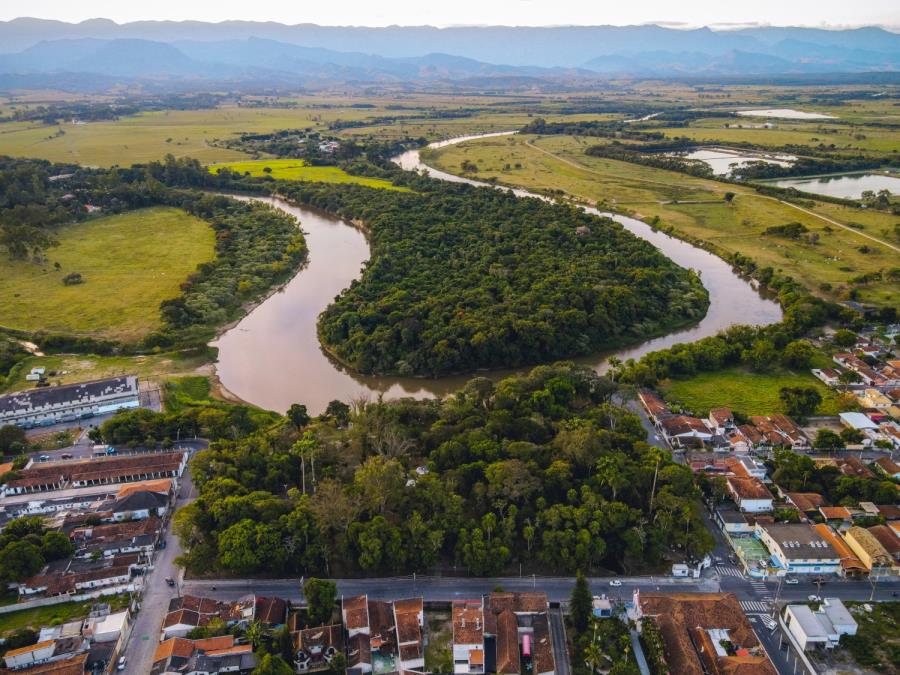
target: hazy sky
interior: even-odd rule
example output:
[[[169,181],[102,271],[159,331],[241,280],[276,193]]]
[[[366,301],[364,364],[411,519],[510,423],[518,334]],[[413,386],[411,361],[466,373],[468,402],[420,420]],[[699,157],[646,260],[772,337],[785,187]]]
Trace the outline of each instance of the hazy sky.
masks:
[[[833,26],[875,24],[900,27],[900,0],[755,0],[751,2],[725,2],[719,0],[474,0],[267,0],[263,2],[222,0],[4,0],[0,4],[0,19],[28,16],[74,21],[103,16],[119,22],[150,19],[223,21],[229,19],[268,20],[289,23],[309,22],[330,25],[422,25],[492,24],[521,25],[676,23],[698,25],[760,23],[779,25]]]

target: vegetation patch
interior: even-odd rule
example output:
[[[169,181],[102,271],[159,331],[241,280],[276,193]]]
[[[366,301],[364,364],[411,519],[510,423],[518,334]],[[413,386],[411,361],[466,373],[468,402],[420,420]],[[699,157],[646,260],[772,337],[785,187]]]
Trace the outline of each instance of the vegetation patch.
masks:
[[[208,223],[179,209],[168,207],[154,207],[58,227],[54,234],[59,245],[46,250],[44,259],[4,260],[0,268],[0,325],[24,331],[47,331],[128,341],[139,339],[162,325],[159,308],[162,301],[179,295],[181,286],[198,265],[214,258],[214,234]],[[80,283],[67,283],[74,273],[79,275]]]
[[[841,637],[840,646],[848,651],[859,666],[887,675],[897,675],[900,671],[900,602],[880,602],[869,604],[873,611],[865,611],[860,603],[848,603],[858,624],[858,633],[854,636],[845,635]]]
[[[231,162],[209,165],[209,171],[215,173],[218,169],[226,168],[233,172],[240,174],[248,174],[252,177],[270,177],[277,180],[306,181],[345,184],[357,184],[372,188],[395,190],[406,190],[384,179],[353,175],[335,166],[314,166],[297,159],[267,159],[249,161]]]
[[[732,367],[712,372],[697,372],[688,379],[673,379],[664,381],[659,388],[667,401],[701,415],[716,407],[726,406],[746,416],[755,415],[766,415],[787,412],[780,397],[780,389],[788,387],[814,387],[824,398],[815,413],[821,415],[835,415],[843,409],[833,391],[808,372],[779,369],[768,372],[755,372],[743,367]]]

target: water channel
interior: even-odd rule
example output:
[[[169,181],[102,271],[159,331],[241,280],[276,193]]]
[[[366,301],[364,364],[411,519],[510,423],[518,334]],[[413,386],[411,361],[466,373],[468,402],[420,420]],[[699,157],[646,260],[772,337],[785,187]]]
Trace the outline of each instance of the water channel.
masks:
[[[348,371],[328,356],[320,346],[316,330],[317,317],[334,298],[358,276],[370,253],[364,234],[347,222],[315,210],[297,207],[275,197],[262,200],[298,218],[309,248],[309,263],[292,279],[211,344],[220,350],[216,371],[221,384],[236,396],[257,406],[283,412],[293,403],[303,403],[313,415],[322,412],[331,399],[346,401],[363,396],[373,398],[382,393],[386,398],[443,396],[461,387],[473,374],[433,379],[367,376]],[[602,372],[610,355],[626,360],[680,342],[694,341],[737,323],[761,325],[780,321],[781,309],[774,301],[760,294],[747,280],[735,274],[727,263],[711,254],[665,234],[636,219],[585,208],[588,212],[612,217],[625,228],[654,245],[679,265],[696,270],[710,292],[710,306],[706,317],[696,325],[616,351],[575,359]],[[401,167],[411,170],[427,170],[435,178],[481,184],[429,168],[421,162],[418,149],[394,158]],[[523,370],[495,370],[479,374],[496,379]],[[439,147],[489,135],[456,138],[429,146]],[[534,196],[523,190],[513,190],[519,197]]]

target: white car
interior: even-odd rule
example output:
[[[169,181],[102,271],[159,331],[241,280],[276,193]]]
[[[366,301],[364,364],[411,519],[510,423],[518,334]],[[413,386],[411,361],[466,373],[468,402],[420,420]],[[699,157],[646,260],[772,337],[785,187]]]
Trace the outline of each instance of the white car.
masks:
[[[784,579],[784,583],[790,585],[794,585],[799,584],[799,579],[791,577]]]
[[[618,579],[614,579],[609,582],[610,587],[620,587],[622,586],[622,582]]]
[[[808,601],[811,602],[821,602],[821,598],[819,596],[815,595],[809,595],[808,597]]]
[[[125,670],[126,666],[126,656],[125,658],[124,656],[119,659],[117,667],[117,670],[121,671]]]

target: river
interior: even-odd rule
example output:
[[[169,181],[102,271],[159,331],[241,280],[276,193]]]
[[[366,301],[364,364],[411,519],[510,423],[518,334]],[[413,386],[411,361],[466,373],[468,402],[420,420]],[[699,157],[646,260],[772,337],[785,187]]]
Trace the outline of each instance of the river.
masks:
[[[311,209],[297,207],[277,198],[260,199],[298,218],[309,247],[309,263],[292,279],[211,344],[220,350],[216,371],[221,384],[235,396],[259,406],[284,413],[293,402],[306,405],[311,414],[320,414],[331,400],[349,401],[360,397],[374,398],[383,393],[386,398],[443,396],[461,387],[473,374],[433,379],[364,376],[346,370],[321,350],[316,331],[317,317],[335,297],[357,277],[370,252],[364,234],[345,221]],[[747,280],[735,274],[727,263],[707,252],[665,234],[636,219],[585,208],[588,212],[613,218],[631,232],[655,245],[677,264],[697,271],[711,295],[708,315],[696,325],[621,350],[575,359],[602,372],[612,354],[624,360],[680,342],[694,341],[737,323],[762,325],[779,321],[782,315],[778,304],[760,294]],[[422,165],[417,149],[394,158],[401,167],[411,170],[428,170],[431,176],[451,181],[485,185]],[[452,139],[429,146],[436,147],[497,134]],[[523,369],[478,373],[496,379]],[[519,197],[535,196],[523,190],[513,190]]]

